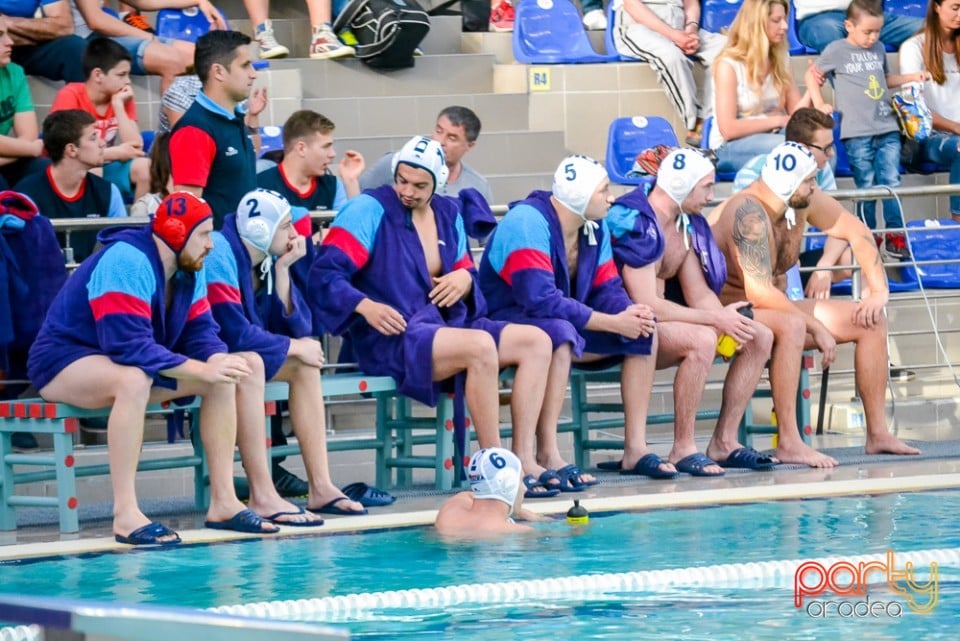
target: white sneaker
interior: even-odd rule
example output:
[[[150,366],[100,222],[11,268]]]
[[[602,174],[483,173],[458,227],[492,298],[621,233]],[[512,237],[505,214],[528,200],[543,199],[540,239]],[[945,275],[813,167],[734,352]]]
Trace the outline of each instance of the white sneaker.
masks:
[[[271,21],[267,20],[261,25],[256,28],[254,40],[256,41],[260,49],[260,59],[269,59],[286,57],[290,53],[288,48],[278,43],[275,37]]]
[[[310,58],[315,59],[321,59],[336,58],[355,55],[355,49],[342,43],[334,32],[329,24],[325,24],[315,28],[313,34],[313,38],[310,49]]]
[[[589,30],[605,31],[607,28],[607,19],[603,10],[599,9],[594,9],[585,14],[582,21],[585,27]]]

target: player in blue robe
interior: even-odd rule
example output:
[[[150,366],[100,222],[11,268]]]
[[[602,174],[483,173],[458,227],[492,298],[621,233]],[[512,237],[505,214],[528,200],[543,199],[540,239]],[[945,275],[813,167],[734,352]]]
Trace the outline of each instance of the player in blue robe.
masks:
[[[480,265],[480,283],[489,305],[491,318],[533,324],[545,330],[553,340],[554,355],[548,376],[547,395],[539,423],[537,460],[546,468],[560,470],[562,486],[583,487],[595,480],[563,464],[550,428],[559,418],[571,362],[603,364],[622,360],[621,392],[624,402],[625,424],[624,466],[630,471],[664,478],[674,477],[675,471],[649,451],[645,441],[646,419],[654,373],[655,318],[647,306],[633,304],[622,285],[613,260],[607,227],[603,220],[610,204],[609,181],[605,170],[595,160],[581,156],[565,157],[555,173],[552,192],[533,192],[526,200],[513,204],[488,243]]]
[[[113,529],[118,542],[134,544],[167,544],[180,542],[179,535],[159,523],[151,522],[139,509],[135,489],[135,475],[142,442],[146,405],[195,395],[201,397],[201,432],[209,466],[211,499],[206,522],[207,527],[255,532],[278,532],[238,501],[233,489],[233,455],[236,436],[236,396],[257,385],[256,372],[263,362],[254,354],[229,354],[226,346],[217,336],[217,327],[210,311],[203,268],[204,257],[211,247],[212,213],[208,204],[192,194],[177,191],[162,202],[152,225],[141,229],[110,229],[99,234],[104,248],[82,263],[55,298],[27,361],[30,377],[43,399],[88,408],[112,407],[108,421],[108,454],[114,494]]]
[[[447,169],[439,143],[416,136],[394,156],[395,183],[366,191],[350,201],[336,217],[311,269],[309,296],[312,311],[332,333],[347,336],[361,369],[369,374],[393,376],[402,394],[432,406],[436,404],[441,382],[465,371],[465,396],[481,448],[499,446],[498,369],[516,365],[512,407],[514,442],[533,440],[546,382],[542,374],[550,366],[550,341],[544,333],[531,327],[486,319],[486,306],[479,288],[457,199],[434,195],[445,182]]]
[[[299,526],[321,525],[323,521],[310,513],[364,514],[363,506],[348,499],[331,481],[327,457],[325,415],[320,369],[324,362],[322,345],[311,336],[311,314],[295,282],[292,265],[305,257],[308,239],[301,235],[293,225],[290,205],[280,194],[259,188],[244,195],[236,213],[226,216],[222,231],[213,233],[214,248],[207,260],[209,297],[214,317],[220,327],[220,336],[231,351],[255,351],[263,357],[265,379],[288,382],[290,416],[307,470],[309,493],[306,511],[282,499],[272,482],[263,434],[263,422],[254,409],[262,404],[264,399],[250,396],[238,399],[238,440],[250,488],[250,508],[274,523]]]
[[[677,366],[674,382],[674,442],[668,458],[679,471],[698,476],[723,476],[725,467],[747,467],[753,469],[769,469],[775,461],[741,445],[736,439],[740,421],[770,355],[773,339],[771,330],[738,312],[748,304],[744,300],[724,306],[718,298],[726,278],[726,260],[714,241],[708,222],[699,214],[713,197],[714,165],[694,149],[674,150],[661,162],[657,181],[648,198],[639,188],[616,200],[607,217],[613,238],[612,249],[630,298],[653,308],[658,320],[657,369]],[[721,334],[731,337],[739,346],[725,380],[720,415],[706,454],[698,451],[695,440],[696,414]]]

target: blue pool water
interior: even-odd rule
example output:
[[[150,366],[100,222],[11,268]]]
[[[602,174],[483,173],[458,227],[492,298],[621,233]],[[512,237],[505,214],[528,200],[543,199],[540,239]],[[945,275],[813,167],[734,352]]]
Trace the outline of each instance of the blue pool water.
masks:
[[[633,572],[788,559],[804,559],[960,547],[960,491],[789,501],[627,513],[593,518],[587,528],[572,528],[562,521],[538,524],[539,535],[492,542],[444,542],[428,527],[363,534],[275,539],[0,564],[0,592],[60,596],[126,602],[205,607],[265,601],[317,598],[358,593],[591,574]],[[422,636],[465,639],[510,638],[575,638],[634,639],[666,634],[665,638],[718,638],[837,639],[855,632],[862,639],[889,638],[957,639],[960,612],[960,568],[941,568],[940,600],[933,614],[924,616],[907,610],[900,619],[816,619],[793,607],[790,589],[688,588],[667,592],[600,595],[596,598],[490,606],[465,605],[431,610],[376,611],[357,621],[336,622],[358,637],[391,638]],[[871,592],[872,597],[892,601],[897,595]]]

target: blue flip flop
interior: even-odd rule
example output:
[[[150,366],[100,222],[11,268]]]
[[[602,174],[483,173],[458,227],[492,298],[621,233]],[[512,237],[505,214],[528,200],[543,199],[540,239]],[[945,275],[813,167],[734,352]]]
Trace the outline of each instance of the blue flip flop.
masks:
[[[598,484],[599,480],[587,481],[582,481],[583,472],[574,464],[569,464],[555,471],[560,481],[559,487],[562,492],[580,492],[587,488]]]
[[[115,535],[115,540],[119,543],[131,545],[173,545],[181,543],[181,538],[177,533],[158,522],[152,522],[135,530],[126,536],[120,535]],[[177,538],[164,541],[159,541],[160,537],[173,535]]]
[[[610,471],[620,471],[622,468],[622,458],[621,460],[609,461],[602,461],[597,463],[596,467],[601,470]]]
[[[391,505],[396,501],[396,498],[388,493],[362,482],[356,482],[348,485],[342,488],[343,493],[350,499],[359,503],[366,507],[377,507]]]
[[[353,511],[341,508],[336,505],[338,502],[352,500],[345,496],[341,496],[331,501],[318,508],[307,508],[308,511],[315,514],[325,514],[351,516],[365,515],[369,513],[365,508],[360,511]]]
[[[741,447],[731,452],[725,461],[717,461],[720,466],[726,468],[734,468],[756,470],[760,471],[769,470],[780,463],[774,459],[764,455],[752,448]]]
[[[204,527],[211,529],[233,531],[244,533],[267,534],[279,533],[280,528],[275,525],[271,528],[263,529],[265,520],[250,509],[244,509],[237,513],[227,521],[204,521]]]
[[[264,520],[276,525],[296,527],[318,527],[324,525],[323,519],[312,521],[303,521],[299,522],[293,521],[283,521],[278,519],[285,516],[297,516],[305,514],[304,508],[300,508],[296,511],[283,511],[275,513],[269,516],[263,517]]]
[[[701,452],[696,452],[681,459],[674,464],[678,472],[689,474],[692,476],[709,477],[717,477],[724,476],[725,472],[722,470],[717,473],[711,473],[704,471],[706,466],[719,465]]]
[[[553,487],[546,482],[556,477],[556,474],[548,470],[541,474],[540,479],[531,474],[526,475],[522,480],[526,489],[524,497],[528,499],[539,498],[549,498],[557,496],[561,491],[559,487]],[[533,491],[538,488],[544,488],[540,491]]]
[[[628,475],[638,475],[647,476],[654,479],[674,479],[679,476],[679,472],[669,472],[661,470],[659,466],[665,462],[656,454],[651,452],[640,458],[632,469],[626,470],[621,470],[619,474]]]

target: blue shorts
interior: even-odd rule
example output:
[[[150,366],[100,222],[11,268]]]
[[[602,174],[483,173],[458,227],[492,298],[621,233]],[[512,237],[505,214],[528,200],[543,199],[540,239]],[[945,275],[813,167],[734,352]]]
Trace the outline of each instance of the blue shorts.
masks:
[[[103,178],[116,186],[119,190],[125,202],[132,201],[133,191],[130,179],[130,173],[132,160],[117,160],[108,162],[103,165]]]
[[[129,36],[111,37],[111,39],[125,48],[132,57],[131,70],[131,74],[136,75],[148,75],[148,72],[145,70],[143,60],[147,46],[153,41],[157,41],[163,44],[170,45],[174,44],[174,39],[162,37],[155,37],[155,40],[145,39]],[[88,38],[100,37],[100,34],[92,33]]]

